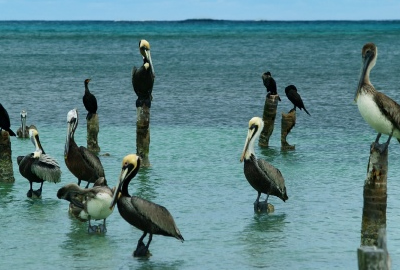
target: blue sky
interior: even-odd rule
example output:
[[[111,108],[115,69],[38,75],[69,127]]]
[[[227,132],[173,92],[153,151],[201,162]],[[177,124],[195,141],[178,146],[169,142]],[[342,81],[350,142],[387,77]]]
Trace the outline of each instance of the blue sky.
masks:
[[[33,0],[0,0],[0,20],[140,20],[180,20],[198,18],[239,20],[389,20],[400,19],[400,0],[275,0],[165,0]]]

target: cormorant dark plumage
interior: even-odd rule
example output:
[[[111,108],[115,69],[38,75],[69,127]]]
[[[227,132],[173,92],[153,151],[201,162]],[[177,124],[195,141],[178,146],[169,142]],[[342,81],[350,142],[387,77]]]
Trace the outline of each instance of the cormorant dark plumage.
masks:
[[[74,134],[78,124],[78,113],[76,109],[74,109],[68,112],[67,119],[68,127],[64,154],[65,160],[66,165],[70,171],[74,176],[78,178],[78,184],[79,186],[82,180],[87,182],[86,189],[89,185],[89,183],[94,183],[97,179],[101,177],[105,177],[104,170],[100,160],[97,156],[92,153],[86,148],[82,146],[78,147],[74,139]]]
[[[17,163],[19,166],[19,170],[22,176],[26,178],[30,183],[30,188],[27,194],[27,197],[32,197],[33,193],[37,197],[41,197],[43,182],[46,181],[56,183],[61,182],[61,171],[58,162],[53,158],[45,154],[45,153],[40,142],[38,131],[35,129],[29,129],[29,133],[31,141],[35,146],[35,151],[25,156],[17,156]],[[37,191],[33,191],[32,182],[41,183],[40,187]]]
[[[240,161],[244,161],[244,173],[246,178],[250,184],[258,193],[255,203],[258,207],[261,193],[267,194],[266,203],[270,194],[278,197],[284,201],[288,200],[284,179],[279,169],[276,168],[265,160],[256,158],[254,150],[254,144],[258,139],[263,128],[264,124],[262,119],[258,117],[253,117],[249,122],[249,126],[248,133]]]
[[[0,102],[0,129],[8,132],[10,136],[16,136],[16,135],[10,128],[10,120],[9,115],[7,111]]]
[[[378,49],[374,43],[366,43],[362,49],[362,68],[356,93],[354,99],[358,106],[359,112],[367,123],[378,132],[375,142],[377,144],[382,133],[390,136],[384,145],[379,150],[383,152],[388,146],[392,136],[396,138],[400,143],[400,105],[396,102],[384,94],[377,91],[371,83],[369,77],[370,73],[376,62],[378,53]],[[378,144],[374,146],[379,148]]]
[[[184,240],[172,216],[166,208],[162,206],[136,196],[130,196],[128,190],[128,186],[130,182],[136,175],[140,167],[140,158],[134,154],[125,156],[122,162],[122,169],[117,187],[114,194],[113,200],[110,206],[112,209],[117,204],[120,215],[129,223],[144,232],[138,242],[137,247],[133,255],[136,256],[144,256],[148,255],[148,250],[153,234],[168,236],[173,237],[183,242]],[[149,239],[146,245],[142,241],[148,233],[149,235]]]
[[[83,102],[84,106],[88,112],[86,118],[88,120],[90,120],[93,115],[97,113],[97,100],[95,96],[89,91],[88,85],[91,79],[86,79],[84,82],[85,88],[85,92],[83,98]]]
[[[143,65],[139,68],[134,67],[132,71],[132,84],[137,97],[136,103],[136,107],[142,107],[144,103],[149,109],[151,106],[152,96],[152,92],[154,81],[155,76],[150,51],[150,44],[145,40],[140,40],[139,44],[139,48],[140,52],[143,57]]]
[[[306,112],[309,116],[310,114],[306,109],[300,96],[297,91],[297,89],[294,85],[290,85],[285,88],[285,93],[289,100],[293,103],[294,107],[291,111],[296,109],[297,106],[300,110],[304,109],[305,113]]]
[[[57,194],[57,198],[66,200],[70,202],[69,211],[74,217],[83,222],[89,221],[88,230],[89,233],[99,232],[103,233],[107,231],[106,226],[106,219],[114,210],[109,208],[112,201],[114,191],[108,187],[105,178],[102,177],[97,180],[92,188],[83,189],[74,183],[68,184],[58,190]],[[103,224],[91,226],[91,219],[98,220],[103,219]]]
[[[267,97],[269,97],[271,95],[278,95],[278,100],[281,101],[281,100],[277,92],[277,88],[276,83],[272,76],[270,72],[269,71],[262,74],[262,78],[264,86],[267,88]]]

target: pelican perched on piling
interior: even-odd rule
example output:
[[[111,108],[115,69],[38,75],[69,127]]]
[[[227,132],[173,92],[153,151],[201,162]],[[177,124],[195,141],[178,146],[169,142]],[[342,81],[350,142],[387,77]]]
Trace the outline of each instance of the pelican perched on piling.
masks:
[[[249,126],[248,133],[240,160],[242,163],[244,160],[244,173],[246,178],[250,184],[258,193],[255,203],[259,209],[259,200],[262,192],[268,195],[264,203],[267,203],[269,195],[273,195],[278,197],[284,201],[288,200],[288,196],[286,190],[284,178],[279,170],[265,160],[256,158],[254,150],[254,144],[258,139],[263,128],[264,124],[262,119],[258,117],[253,117],[249,122]]]
[[[172,216],[166,208],[162,206],[136,196],[130,196],[128,190],[128,186],[130,182],[136,175],[140,167],[140,157],[134,154],[131,154],[124,157],[122,163],[122,170],[120,175],[119,182],[114,193],[114,196],[110,208],[113,208],[117,204],[120,215],[130,224],[143,231],[143,235],[139,239],[136,250],[134,252],[133,256],[144,256],[148,255],[148,249],[151,241],[154,234],[174,237],[179,240],[185,241],[176,225]],[[149,239],[146,245],[142,241],[148,233],[149,235]]]
[[[27,112],[24,110],[22,110],[20,114],[21,120],[21,127],[18,128],[17,132],[17,136],[20,138],[29,138],[29,129],[37,129],[34,125],[30,125],[28,128],[26,125]]]
[[[138,97],[136,101],[136,107],[142,107],[144,103],[149,108],[151,107],[152,95],[152,91],[155,77],[153,65],[150,52],[150,45],[148,41],[144,40],[140,40],[139,44],[139,48],[140,52],[143,57],[143,65],[139,68],[134,67],[132,71],[132,84],[135,92]]]
[[[68,112],[67,117],[67,121],[68,125],[64,156],[66,165],[70,171],[74,176],[78,178],[78,187],[82,180],[87,181],[86,189],[89,185],[89,183],[94,183],[97,179],[101,177],[105,177],[104,170],[100,160],[97,156],[90,152],[87,148],[82,146],[78,147],[74,139],[74,134],[76,129],[78,125],[78,113],[77,109],[73,109]]]
[[[69,211],[74,217],[83,222],[89,222],[88,229],[88,233],[99,232],[103,233],[107,231],[106,226],[106,219],[114,211],[110,206],[112,200],[114,191],[108,187],[105,178],[102,177],[97,180],[92,188],[83,189],[74,183],[68,184],[58,190],[57,194],[57,198],[66,200],[70,202]],[[103,224],[91,226],[91,219],[98,220],[103,219]]]
[[[305,107],[302,99],[300,95],[298,94],[297,89],[294,85],[290,85],[285,88],[285,93],[289,100],[293,103],[294,107],[291,111],[296,110],[296,106],[297,107],[301,110],[304,109],[305,113],[306,112],[309,116],[310,114]]]
[[[0,129],[8,132],[10,136],[16,136],[16,135],[10,128],[10,120],[9,115],[7,111],[0,102]]]
[[[371,83],[369,77],[370,73],[376,62],[378,54],[377,46],[373,43],[366,43],[362,49],[362,68],[356,93],[354,99],[358,106],[359,111],[361,115],[368,124],[378,132],[375,142],[375,146],[382,152],[386,150],[390,142],[392,136],[396,138],[400,143],[400,105],[384,94],[375,90],[374,86]],[[388,140],[380,148],[379,144],[379,140],[382,134],[389,135]]]
[[[85,92],[83,98],[83,102],[84,106],[88,112],[86,118],[88,120],[90,120],[93,115],[97,113],[97,100],[95,96],[90,92],[88,85],[91,80],[92,79],[86,79],[84,82],[85,88]]]
[[[29,135],[31,140],[35,147],[35,151],[25,156],[18,156],[17,161],[21,175],[27,179],[30,183],[30,188],[27,193],[27,197],[31,198],[33,194],[37,197],[41,197],[43,182],[46,181],[56,183],[61,182],[61,172],[60,167],[57,161],[53,158],[45,154],[45,152],[40,142],[38,130],[34,129],[29,129]],[[40,188],[34,192],[32,186],[33,182],[41,183]]]

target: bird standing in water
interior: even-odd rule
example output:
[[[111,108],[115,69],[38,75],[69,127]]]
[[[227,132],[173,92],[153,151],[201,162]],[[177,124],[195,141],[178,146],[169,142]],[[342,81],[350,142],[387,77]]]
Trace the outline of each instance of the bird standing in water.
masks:
[[[83,98],[83,102],[84,106],[88,112],[86,118],[88,120],[90,120],[93,115],[97,113],[97,108],[98,110],[97,104],[97,100],[95,96],[90,92],[88,85],[91,80],[92,79],[86,79],[84,82],[85,88],[85,92]]]
[[[118,184],[114,193],[114,196],[110,208],[113,208],[117,204],[120,215],[130,224],[143,231],[143,235],[139,239],[136,250],[134,252],[133,256],[146,256],[149,254],[148,249],[152,240],[153,234],[168,236],[173,237],[183,242],[184,240],[172,216],[166,208],[162,206],[136,196],[130,196],[128,190],[128,186],[130,182],[136,175],[140,167],[140,157],[134,154],[126,155],[122,162],[122,168]],[[146,245],[143,243],[143,239],[149,234],[149,239]]]
[[[34,195],[39,198],[41,197],[43,182],[46,181],[50,182],[57,183],[61,181],[61,172],[60,167],[57,161],[53,158],[45,154],[45,152],[40,142],[38,131],[35,129],[29,129],[30,138],[35,147],[35,151],[25,156],[18,156],[17,161],[21,175],[27,179],[30,183],[30,188],[26,196],[30,198]],[[40,183],[40,188],[34,192],[32,186],[33,182]]]
[[[262,119],[258,117],[253,117],[249,122],[248,134],[245,141],[245,145],[240,160],[242,163],[244,160],[244,173],[246,178],[250,184],[258,193],[255,204],[259,210],[259,201],[261,193],[268,194],[265,203],[269,202],[267,198],[271,195],[277,196],[285,202],[288,198],[284,179],[279,169],[278,169],[263,159],[259,159],[255,156],[254,147],[255,142],[257,141],[263,128],[264,124]]]
[[[400,105],[396,102],[384,94],[377,91],[371,83],[369,78],[370,73],[376,62],[378,53],[377,46],[373,43],[366,43],[362,49],[362,68],[357,89],[354,100],[357,104],[360,114],[368,124],[378,132],[375,142],[375,146],[383,153],[387,148],[393,135],[400,143]],[[379,141],[381,134],[385,134],[389,136],[387,141],[380,146]]]
[[[310,114],[305,107],[301,97],[300,96],[297,91],[297,89],[294,85],[290,85],[285,88],[285,93],[289,100],[293,103],[294,107],[291,111],[296,110],[296,106],[297,107],[301,110],[304,109],[305,113],[306,112],[309,116]]]
[[[0,129],[8,132],[10,136],[16,136],[16,135],[10,128],[10,120],[9,115],[7,111],[0,102]]]
[[[143,65],[138,68],[134,67],[132,71],[132,84],[137,97],[136,103],[136,107],[142,107],[144,103],[149,109],[151,107],[152,95],[152,91],[155,77],[153,65],[150,52],[150,45],[148,41],[144,40],[140,40],[139,45],[139,49],[141,54],[143,58]]]

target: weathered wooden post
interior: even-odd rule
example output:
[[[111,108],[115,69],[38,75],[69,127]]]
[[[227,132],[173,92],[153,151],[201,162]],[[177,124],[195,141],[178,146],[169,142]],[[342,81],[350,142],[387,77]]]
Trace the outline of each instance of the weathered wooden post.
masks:
[[[254,204],[254,212],[257,213],[273,213],[274,211],[274,207],[273,205],[269,203],[265,203],[265,201],[262,201],[257,205],[256,201]]]
[[[380,270],[391,270],[391,263],[390,256],[387,249],[386,230],[382,228],[379,231],[378,241],[377,246],[362,246],[357,250],[358,262],[359,270],[379,269]]]
[[[137,120],[136,124],[137,132],[136,138],[137,154],[141,157],[142,161],[144,167],[149,167],[150,165],[149,156],[150,134],[150,127],[149,129],[150,121],[150,108],[145,105],[145,104],[141,107],[137,107]]]
[[[11,142],[9,134],[7,131],[2,130],[0,136],[0,182],[10,183],[14,183],[15,179],[13,173],[12,153],[11,146]]]
[[[282,113],[281,128],[281,150],[294,150],[296,146],[288,144],[287,139],[286,139],[292,128],[295,126],[296,122],[296,110],[292,110],[287,113],[288,114]]]
[[[260,135],[259,141],[259,145],[262,147],[268,147],[269,145],[269,139],[272,134],[274,127],[279,96],[277,95],[267,95],[265,101],[263,116],[264,127]]]
[[[372,143],[367,171],[367,177],[364,184],[363,196],[364,200],[362,219],[361,236],[361,246],[370,246],[377,245],[379,229],[386,228],[387,189],[387,181],[388,159],[388,147],[382,153],[378,147],[374,147],[377,143]]]
[[[97,154],[100,152],[100,148],[98,144],[99,123],[98,115],[96,112],[96,114],[92,114],[92,117],[88,120],[87,118],[87,146],[88,150],[95,154]]]

